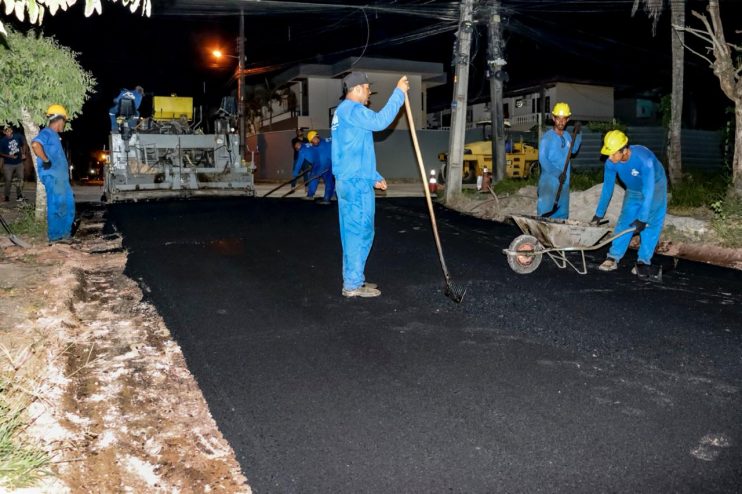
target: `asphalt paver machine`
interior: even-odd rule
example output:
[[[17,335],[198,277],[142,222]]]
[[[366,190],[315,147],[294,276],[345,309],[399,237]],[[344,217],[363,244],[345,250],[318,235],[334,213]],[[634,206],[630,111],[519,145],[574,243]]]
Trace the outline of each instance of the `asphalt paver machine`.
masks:
[[[133,128],[129,127],[130,115],[119,115],[118,131],[110,134],[110,158],[105,170],[104,198],[110,202],[178,197],[254,195],[253,164],[243,160],[240,155],[238,134],[232,132],[230,105],[223,104],[214,123],[215,132],[210,134],[203,133],[198,124],[193,124],[193,111],[192,98],[172,96],[166,97],[154,96],[154,112],[151,118],[137,120]]]

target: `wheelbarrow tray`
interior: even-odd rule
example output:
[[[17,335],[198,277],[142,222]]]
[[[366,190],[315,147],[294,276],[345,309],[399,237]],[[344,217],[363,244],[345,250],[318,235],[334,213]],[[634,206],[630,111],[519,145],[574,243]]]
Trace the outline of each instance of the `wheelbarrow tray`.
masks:
[[[573,220],[564,220],[522,215],[524,216],[511,216],[522,232],[536,238],[546,249],[567,250],[588,250],[598,244],[612,233],[612,229],[601,226],[586,225]]]

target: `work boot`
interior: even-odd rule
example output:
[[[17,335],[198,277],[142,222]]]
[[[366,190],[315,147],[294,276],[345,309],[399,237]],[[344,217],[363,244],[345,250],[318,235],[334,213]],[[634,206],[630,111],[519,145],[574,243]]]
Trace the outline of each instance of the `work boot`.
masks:
[[[364,282],[363,286],[369,288],[374,289],[378,288],[378,285],[376,283]]]
[[[652,265],[646,264],[642,262],[637,262],[633,268],[632,267],[631,273],[637,276],[640,280],[661,281],[661,269],[655,269]]]
[[[618,267],[618,266],[617,262],[613,259],[611,258],[607,258],[599,267],[598,269],[605,272],[615,271]]]
[[[364,285],[352,290],[342,289],[342,295],[347,298],[360,297],[364,298],[368,298],[380,296],[381,292],[376,288],[372,288]]]

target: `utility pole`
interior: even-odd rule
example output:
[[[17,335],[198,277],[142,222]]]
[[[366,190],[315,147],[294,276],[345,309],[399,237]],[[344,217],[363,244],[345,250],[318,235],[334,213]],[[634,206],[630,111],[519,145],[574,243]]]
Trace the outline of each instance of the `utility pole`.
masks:
[[[492,142],[493,170],[494,182],[500,182],[505,176],[506,164],[504,121],[503,102],[503,83],[507,81],[508,77],[502,67],[506,64],[502,48],[503,43],[502,38],[501,19],[499,14],[500,8],[500,0],[490,0],[490,12],[488,26],[488,76],[490,80],[490,95],[491,101],[490,105],[493,134]]]
[[[450,200],[461,193],[462,183],[463,156],[468,100],[468,82],[471,39],[473,28],[473,6],[474,0],[462,0],[460,12],[460,22],[453,54],[455,70],[450,133],[448,162],[446,173],[446,201]]]
[[[240,159],[244,161],[245,155],[245,144],[246,136],[245,119],[244,90],[245,41],[244,28],[244,13],[241,7],[240,12],[239,39],[238,40],[239,47],[238,76],[238,107],[239,129],[239,149]]]

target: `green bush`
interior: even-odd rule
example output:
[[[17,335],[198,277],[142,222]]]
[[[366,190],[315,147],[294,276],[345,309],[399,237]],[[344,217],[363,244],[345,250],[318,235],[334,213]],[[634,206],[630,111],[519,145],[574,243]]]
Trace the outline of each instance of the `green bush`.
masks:
[[[692,171],[684,174],[682,182],[671,187],[671,194],[669,205],[672,208],[682,208],[711,207],[711,204],[722,199],[726,193],[729,184],[728,179],[725,175],[718,173],[712,173],[701,171]]]

